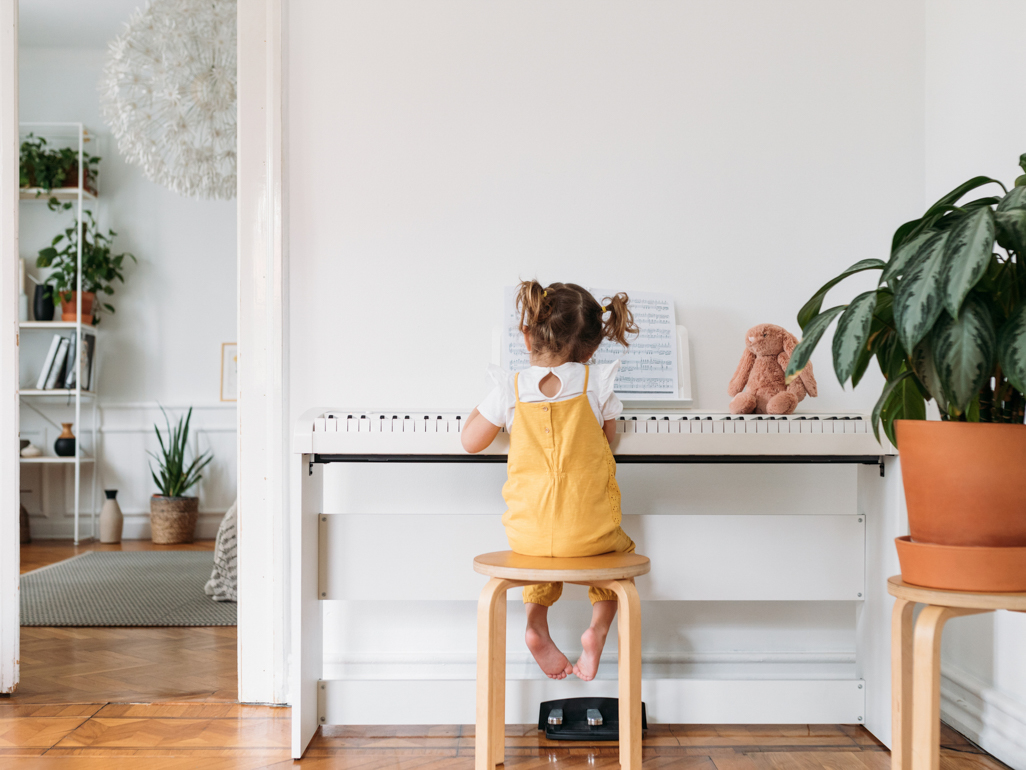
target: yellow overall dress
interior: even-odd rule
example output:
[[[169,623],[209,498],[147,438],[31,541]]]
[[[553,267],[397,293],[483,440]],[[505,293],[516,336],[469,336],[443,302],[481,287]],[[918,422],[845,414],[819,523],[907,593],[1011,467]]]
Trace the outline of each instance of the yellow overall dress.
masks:
[[[502,519],[512,551],[525,555],[559,557],[580,557],[612,552],[633,552],[636,546],[621,528],[620,491],[615,477],[616,465],[608,442],[587,397],[589,370],[586,366],[584,392],[577,397],[557,402],[524,403],[519,398],[518,374],[514,380],[516,402],[508,456],[508,478],[503,488],[503,496],[508,508]],[[551,606],[561,596],[561,582],[526,586],[523,591],[524,602]],[[591,587],[588,592],[591,602],[617,599],[612,591]]]

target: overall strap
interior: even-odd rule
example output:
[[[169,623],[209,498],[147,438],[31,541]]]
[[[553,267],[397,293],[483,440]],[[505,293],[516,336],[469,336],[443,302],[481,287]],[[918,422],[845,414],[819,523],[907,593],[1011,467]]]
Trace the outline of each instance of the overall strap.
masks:
[[[519,398],[518,381],[519,376],[519,372],[516,372],[514,379],[514,383],[515,399],[516,403],[520,402]]]
[[[585,365],[585,378],[583,391],[586,395],[587,393],[589,378],[590,367],[587,365]]]

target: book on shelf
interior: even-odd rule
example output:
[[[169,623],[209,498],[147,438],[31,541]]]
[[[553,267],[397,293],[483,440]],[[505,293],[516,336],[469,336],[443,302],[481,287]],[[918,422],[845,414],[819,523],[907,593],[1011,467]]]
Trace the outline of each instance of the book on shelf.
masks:
[[[57,350],[49,371],[44,388],[47,390],[55,389],[61,378],[67,359],[70,340],[64,337],[60,337]]]
[[[41,390],[45,388],[47,380],[62,339],[61,335],[55,334],[52,341],[39,376],[37,380],[36,389]]]
[[[83,390],[91,390],[91,385],[92,365],[96,339],[95,335],[89,334],[83,332],[79,355],[81,359],[82,387]],[[65,386],[69,389],[75,388],[75,372],[73,367],[69,374],[70,384]]]
[[[73,334],[69,340],[69,347],[64,371],[58,382],[58,386],[67,389],[73,389],[75,380],[76,371],[75,362],[76,338]]]
[[[35,387],[39,390],[66,389],[73,390],[76,386],[76,355],[81,359],[82,391],[90,390],[92,382],[92,367],[95,351],[96,335],[83,332],[80,344],[76,344],[75,334],[67,337],[55,333]]]

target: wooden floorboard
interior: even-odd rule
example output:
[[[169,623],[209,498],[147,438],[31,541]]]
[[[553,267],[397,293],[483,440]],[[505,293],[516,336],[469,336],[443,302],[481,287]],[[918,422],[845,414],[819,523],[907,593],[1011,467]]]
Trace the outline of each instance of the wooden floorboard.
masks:
[[[235,627],[210,628],[22,628],[21,684],[14,696],[0,699],[0,767],[12,770],[53,767],[106,770],[125,768],[232,770],[307,768],[311,770],[473,770],[474,725],[335,726],[318,731],[302,762],[290,760],[290,709],[237,704]],[[650,725],[643,744],[644,770],[889,770],[890,754],[864,727],[853,725]],[[506,726],[506,770],[618,769],[616,743],[548,741],[532,724]],[[23,572],[92,550],[166,550],[182,546],[160,547],[146,541],[127,541],[117,547],[44,540],[22,548]],[[956,732],[943,725],[941,770],[1008,770]],[[205,540],[185,548],[208,551],[214,543]]]

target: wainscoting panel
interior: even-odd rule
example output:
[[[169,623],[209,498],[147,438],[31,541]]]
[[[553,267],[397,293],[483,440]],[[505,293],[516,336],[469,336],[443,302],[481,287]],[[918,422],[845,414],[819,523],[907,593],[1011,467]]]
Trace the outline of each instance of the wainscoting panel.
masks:
[[[98,409],[97,433],[103,459],[94,471],[92,464],[83,464],[80,511],[82,537],[92,536],[91,519],[93,511],[98,516],[104,498],[103,489],[117,489],[119,503],[125,517],[123,536],[126,540],[150,538],[149,497],[157,491],[149,468],[154,459],[147,453],[160,451],[153,425],[159,425],[164,433],[164,418],[157,404],[139,403],[101,403]],[[189,493],[198,495],[200,513],[197,538],[214,538],[222,516],[236,498],[236,411],[234,403],[194,405],[190,429],[190,453],[213,452],[213,460],[202,472],[202,480]],[[29,511],[31,534],[35,539],[66,539],[73,535],[74,470],[71,466],[25,465],[21,469],[21,501]],[[21,436],[49,453],[60,430],[30,409],[22,408]],[[75,433],[87,453],[93,453],[91,411],[84,403],[82,411],[83,427],[76,426]],[[41,410],[55,423],[74,420],[74,406],[61,403]],[[165,406],[173,424],[189,407]],[[91,488],[94,472],[97,480],[95,495]]]
[[[637,579],[641,599],[700,601],[859,601],[864,593],[865,516],[847,515],[643,515],[622,517],[624,530],[635,540],[639,552],[649,556],[659,569]],[[473,600],[486,580],[471,570],[474,555],[508,548],[499,515],[357,515],[322,514],[320,524],[321,572],[320,591],[324,599],[375,600],[403,599],[446,600]]]

